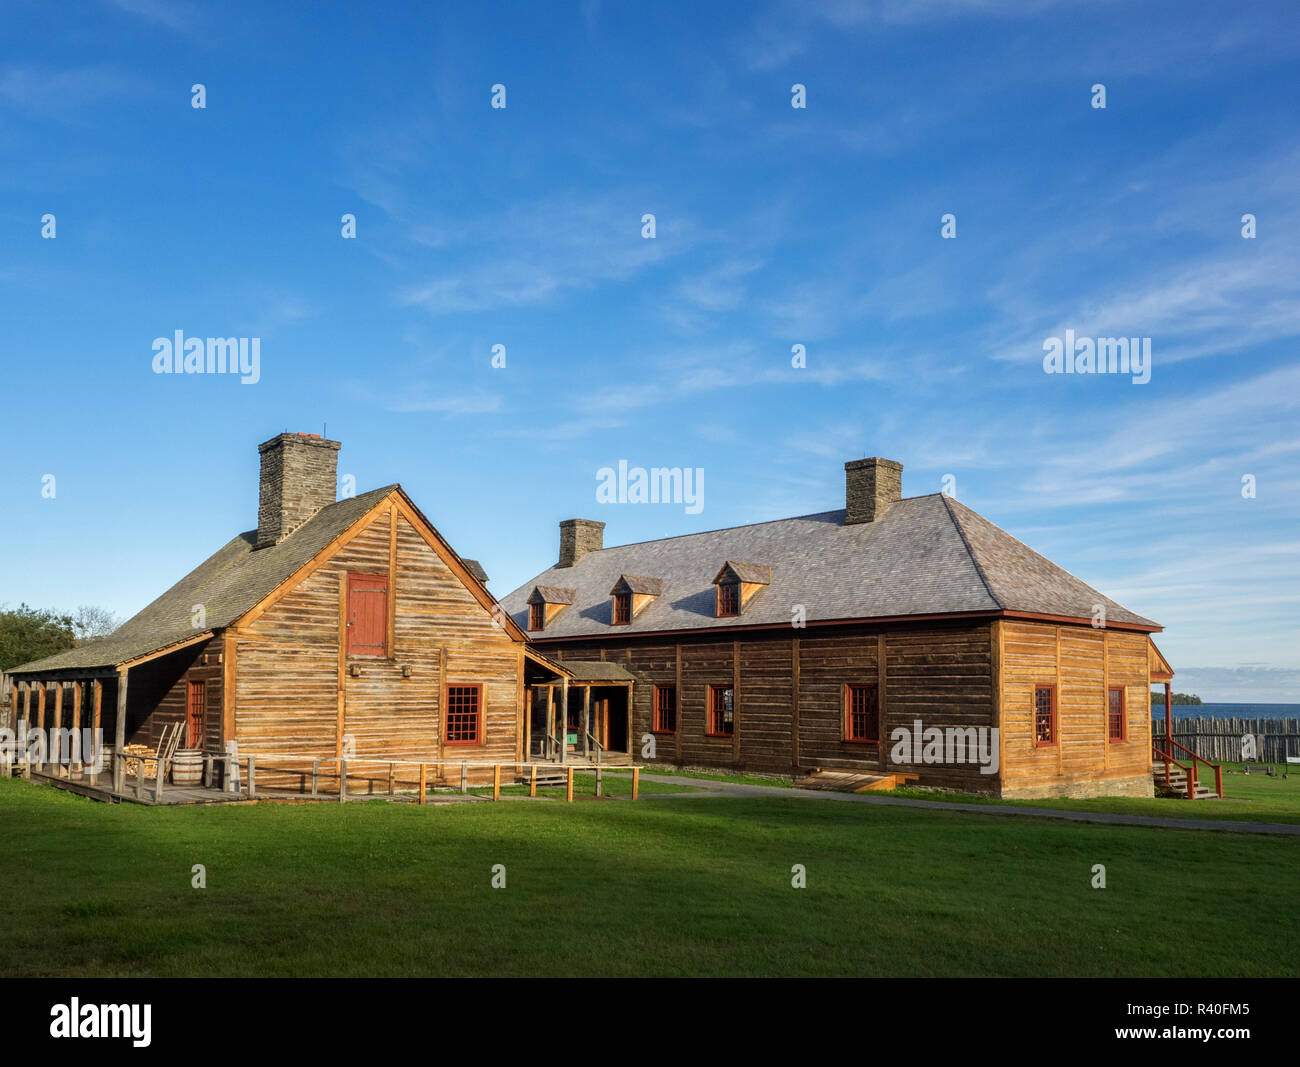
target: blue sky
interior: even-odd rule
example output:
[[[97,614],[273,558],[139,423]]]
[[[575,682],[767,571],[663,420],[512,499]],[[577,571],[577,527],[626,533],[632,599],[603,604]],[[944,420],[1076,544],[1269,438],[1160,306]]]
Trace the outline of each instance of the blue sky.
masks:
[[[461,553],[483,561],[500,596],[553,562],[562,517],[603,518],[611,544],[841,507],[844,460],[875,454],[903,461],[905,495],[938,492],[951,474],[958,498],[1118,601],[1166,625],[1159,640],[1184,688],[1216,700],[1300,700],[1300,383],[1298,21],[1292,5],[968,0],[737,4],[222,4],[119,0],[73,4],[7,3],[0,23],[0,337],[5,383],[0,602],[69,608],[92,602],[129,615],[256,517],[257,443],[283,430],[330,432],[359,491],[399,480]],[[260,338],[260,379],[152,373],[153,339],[184,334]],[[1081,337],[1151,337],[1152,377],[1045,374],[1042,343],[1069,329]],[[597,470],[617,463],[705,470],[705,506],[596,504]],[[340,236],[342,214],[356,215],[356,239]],[[806,109],[791,107],[793,84],[806,85]],[[806,345],[807,367],[791,367],[793,344]],[[956,238],[940,237],[944,214],[956,215]],[[1242,238],[1243,214],[1256,216],[1257,237]],[[506,108],[491,108],[493,85],[505,85]]]

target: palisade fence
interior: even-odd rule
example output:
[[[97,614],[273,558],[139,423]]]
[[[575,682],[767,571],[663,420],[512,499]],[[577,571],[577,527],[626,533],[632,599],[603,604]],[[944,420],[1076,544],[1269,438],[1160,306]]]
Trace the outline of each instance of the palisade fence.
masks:
[[[1227,762],[1242,762],[1243,736],[1250,734],[1256,737],[1256,762],[1284,764],[1287,756],[1300,757],[1300,718],[1175,718],[1173,722],[1173,739],[1190,749],[1203,759],[1216,763]],[[1163,739],[1165,730],[1164,716],[1153,712],[1152,725],[1153,740]]]

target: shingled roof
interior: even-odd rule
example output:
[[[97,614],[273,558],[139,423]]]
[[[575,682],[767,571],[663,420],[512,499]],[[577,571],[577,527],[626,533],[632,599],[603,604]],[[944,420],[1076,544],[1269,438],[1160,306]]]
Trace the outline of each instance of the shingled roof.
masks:
[[[392,485],[335,502],[325,507],[279,544],[255,550],[256,530],[241,533],[107,637],[9,670],[10,675],[51,671],[111,667],[189,639],[202,632],[219,629],[233,623],[272,592],[398,486]],[[205,607],[204,625],[196,629],[191,623],[195,604]]]
[[[591,551],[572,567],[549,569],[501,600],[505,610],[523,626],[527,621],[526,598],[534,588],[560,582],[575,590],[573,604],[533,639],[607,636],[612,623],[611,587],[626,573],[662,576],[663,594],[618,631],[619,637],[639,633],[790,624],[796,605],[803,605],[808,622],[1002,611],[1090,619],[1096,605],[1104,605],[1108,622],[1157,631],[1161,626],[1106,597],[960,503],[940,493],[897,500],[877,521],[846,524],[844,509]],[[739,617],[715,618],[716,594],[712,582],[724,562],[762,560],[772,580],[755,592]]]

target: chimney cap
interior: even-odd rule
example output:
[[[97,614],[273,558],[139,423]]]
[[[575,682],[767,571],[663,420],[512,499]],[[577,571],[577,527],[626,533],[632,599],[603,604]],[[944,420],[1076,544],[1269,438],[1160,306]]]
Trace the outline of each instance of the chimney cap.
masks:
[[[259,453],[264,452],[274,447],[290,442],[300,444],[331,448],[337,451],[341,448],[341,442],[328,439],[316,434],[284,432],[258,445]]]
[[[337,451],[341,448],[341,442],[325,438],[317,434],[284,432],[262,443],[258,447],[259,453],[287,442],[330,448]]]
[[[874,467],[882,466],[891,468],[901,472],[904,468],[903,463],[882,457],[869,457],[845,462],[844,467],[846,471],[864,468],[869,466]]]

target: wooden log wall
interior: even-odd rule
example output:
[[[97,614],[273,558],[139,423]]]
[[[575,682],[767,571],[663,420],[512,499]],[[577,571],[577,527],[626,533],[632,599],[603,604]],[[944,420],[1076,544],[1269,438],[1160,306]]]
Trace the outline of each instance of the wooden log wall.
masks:
[[[506,761],[520,759],[520,647],[493,619],[403,515],[383,511],[300,584],[236,634],[234,725],[241,755],[256,753],[302,756],[305,766],[314,758],[334,759],[341,755],[340,736],[352,737],[356,760],[392,758],[422,761]],[[348,571],[389,574],[392,643],[387,657],[340,655],[347,629],[340,625]],[[482,685],[482,743],[470,746],[444,745],[442,712],[444,684]],[[275,786],[268,764],[267,787]]]
[[[581,642],[543,651],[563,661],[604,659],[622,664],[637,677],[632,709],[634,747],[639,757],[642,738],[652,730],[654,685],[677,686],[677,733],[655,735],[657,761],[682,765],[719,767],[780,774],[800,773],[811,768],[874,770],[905,769],[888,763],[889,729],[921,719],[924,726],[993,726],[992,645],[988,622],[958,622],[877,629],[853,628],[756,633],[745,637],[690,635],[667,640]],[[885,656],[882,745],[868,746],[844,741],[843,715],[845,684],[880,685],[881,648]],[[706,733],[709,685],[736,686],[737,728],[734,738],[711,737]],[[980,775],[975,765],[913,767],[924,783],[987,791],[994,789],[997,775]]]
[[[1004,748],[1003,794],[1029,796],[1104,794],[1111,791],[1143,793],[1150,780],[1150,745],[1148,637],[1141,633],[1013,619],[1002,620],[1001,686]],[[1055,685],[1057,693],[1057,744],[1037,747],[1034,734],[1034,690],[1037,685]],[[1127,741],[1108,741],[1107,689],[1114,686],[1125,689]]]

